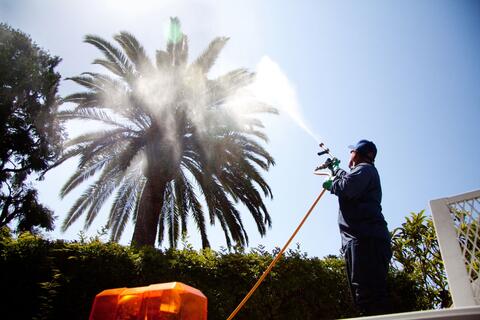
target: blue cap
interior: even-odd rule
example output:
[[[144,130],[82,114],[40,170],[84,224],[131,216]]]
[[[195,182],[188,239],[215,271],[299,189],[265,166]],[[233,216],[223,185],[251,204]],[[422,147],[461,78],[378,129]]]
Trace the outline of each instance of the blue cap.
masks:
[[[350,149],[354,150],[373,162],[375,159],[377,153],[377,149],[375,145],[372,141],[367,141],[369,140],[362,139],[354,146],[349,146]]]

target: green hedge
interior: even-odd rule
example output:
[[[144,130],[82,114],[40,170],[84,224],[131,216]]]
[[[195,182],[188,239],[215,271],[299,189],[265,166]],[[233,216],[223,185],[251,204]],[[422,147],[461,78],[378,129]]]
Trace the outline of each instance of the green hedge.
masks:
[[[30,234],[23,234],[17,240],[4,232],[0,240],[0,265],[3,294],[2,319],[87,319],[94,296],[104,289],[122,287],[133,287],[166,282],[179,281],[199,289],[207,296],[209,319],[226,319],[270,263],[275,253],[266,252],[261,247],[248,253],[240,252],[235,253],[217,252],[211,250],[195,251],[187,245],[185,249],[163,251],[152,249],[138,250],[113,243],[103,243],[97,239],[79,242],[50,241]],[[235,319],[329,319],[356,316],[345,277],[343,260],[333,255],[322,259],[308,257],[298,249],[288,251]],[[421,288],[400,271],[392,270],[390,277],[391,294],[395,313],[429,308]]]

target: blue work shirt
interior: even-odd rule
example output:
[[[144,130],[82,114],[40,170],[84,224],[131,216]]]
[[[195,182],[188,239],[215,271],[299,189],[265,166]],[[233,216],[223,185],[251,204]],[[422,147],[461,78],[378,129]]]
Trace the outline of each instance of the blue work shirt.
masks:
[[[377,170],[374,165],[367,163],[360,163],[352,169],[350,173],[340,169],[336,175],[332,184],[331,193],[337,195],[339,200],[339,215],[338,220],[342,241],[342,249],[351,239],[377,238],[390,241],[390,236],[385,219],[382,213],[381,201],[382,193],[379,175]]]

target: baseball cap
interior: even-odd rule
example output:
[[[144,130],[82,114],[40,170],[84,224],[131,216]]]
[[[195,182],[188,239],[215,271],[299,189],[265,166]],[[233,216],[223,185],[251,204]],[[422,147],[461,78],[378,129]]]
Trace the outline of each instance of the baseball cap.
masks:
[[[349,148],[356,151],[357,152],[371,160],[373,162],[375,159],[377,153],[377,149],[374,143],[373,142],[368,140],[362,139],[355,145],[350,145]]]

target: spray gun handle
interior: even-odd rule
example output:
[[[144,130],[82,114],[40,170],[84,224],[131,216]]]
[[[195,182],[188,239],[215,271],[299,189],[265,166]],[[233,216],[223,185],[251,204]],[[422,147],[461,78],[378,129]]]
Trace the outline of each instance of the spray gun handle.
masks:
[[[327,159],[322,165],[321,165],[316,168],[315,171],[320,170],[326,169],[329,168],[329,167],[332,163],[332,159],[328,158]]]
[[[317,153],[318,156],[321,156],[329,153],[329,149],[324,149],[326,150]]]
[[[320,170],[326,169],[330,169],[332,176],[334,176],[337,170],[340,163],[339,159],[334,158],[333,159],[329,158],[328,157],[324,164],[321,165],[316,168],[315,171]]]

